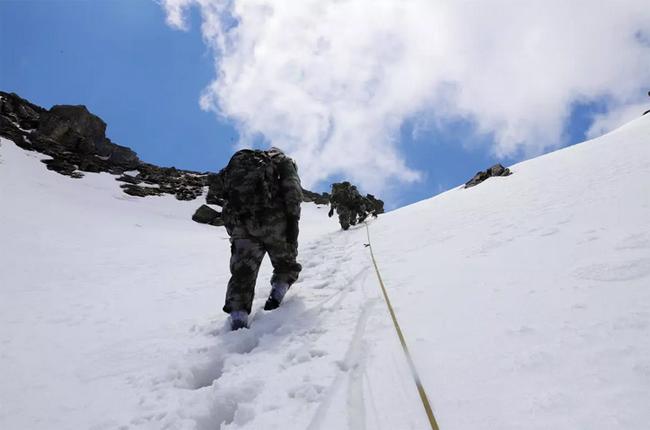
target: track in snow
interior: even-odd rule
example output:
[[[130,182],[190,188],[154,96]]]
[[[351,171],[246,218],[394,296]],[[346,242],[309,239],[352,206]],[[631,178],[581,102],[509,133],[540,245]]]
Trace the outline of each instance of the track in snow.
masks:
[[[367,425],[366,404],[372,400],[365,397],[368,383],[366,365],[369,346],[365,336],[372,315],[379,321],[387,317],[381,305],[367,253],[363,245],[363,230],[330,233],[302,247],[300,258],[304,268],[301,278],[291,289],[282,306],[277,311],[265,312],[261,308],[269,289],[259,286],[249,329],[230,333],[225,314],[208,323],[194,327],[192,333],[198,345],[190,350],[183,361],[175,364],[167,375],[162,375],[137,388],[143,392],[140,409],[146,411],[130,421],[131,426],[146,428],[194,428],[201,430],[221,428],[281,428],[289,422],[296,428],[320,429],[335,428],[365,429],[378,427]],[[262,272],[257,284],[266,284],[268,277]],[[387,326],[375,323],[373,328],[385,330]],[[376,412],[376,406],[370,405],[370,413]],[[342,336],[341,326],[349,327]]]

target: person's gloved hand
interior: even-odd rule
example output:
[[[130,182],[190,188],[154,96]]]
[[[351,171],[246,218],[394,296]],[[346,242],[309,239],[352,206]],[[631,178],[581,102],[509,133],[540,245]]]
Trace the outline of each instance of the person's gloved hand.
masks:
[[[297,243],[299,232],[299,218],[295,217],[287,217],[287,225],[286,232],[287,242],[291,244]]]
[[[328,216],[329,217],[331,218],[333,215],[334,211],[334,207],[332,206],[329,211]]]

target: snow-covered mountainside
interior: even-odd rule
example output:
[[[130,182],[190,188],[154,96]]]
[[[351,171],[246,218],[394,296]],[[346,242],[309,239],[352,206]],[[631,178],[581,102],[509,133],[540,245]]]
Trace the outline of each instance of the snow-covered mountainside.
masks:
[[[91,174],[77,181],[43,169],[38,153],[26,152],[3,138],[0,151],[0,429],[425,429],[428,423],[378,287],[363,225],[343,233],[324,207],[304,204],[299,254],[305,270],[280,309],[270,312],[260,310],[269,290],[270,265],[262,267],[251,329],[229,332],[221,306],[228,275],[229,244],[224,229],[196,224],[189,219],[197,204],[168,196],[141,198],[126,196],[109,173]],[[372,244],[383,277],[441,429],[647,429],[650,412],[650,116],[645,116],[606,136],[510,167],[514,175],[491,179],[473,189],[458,189],[384,215],[369,224]]]

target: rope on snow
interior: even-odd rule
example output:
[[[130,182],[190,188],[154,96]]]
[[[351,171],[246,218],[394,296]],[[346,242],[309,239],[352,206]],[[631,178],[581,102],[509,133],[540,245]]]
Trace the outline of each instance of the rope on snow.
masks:
[[[400,326],[398,322],[390,300],[389,298],[375,259],[370,238],[370,234],[367,222],[365,225],[367,233],[368,242],[367,246],[370,250],[371,257],[386,304],[398,336],[416,386],[430,425],[432,430],[439,430],[439,428],[435,418],[429,401],[422,383],[413,361]]]

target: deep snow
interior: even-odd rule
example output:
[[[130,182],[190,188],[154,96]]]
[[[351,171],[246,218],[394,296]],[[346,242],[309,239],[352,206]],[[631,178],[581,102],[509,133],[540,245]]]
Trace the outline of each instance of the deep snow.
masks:
[[[170,196],[141,198],[126,196],[109,174],[90,174],[78,181],[45,170],[38,154],[25,152],[3,138],[0,145],[0,428],[7,429],[399,429],[425,429],[426,419],[376,281],[362,226],[343,233],[324,207],[303,204],[300,256],[304,272],[279,310],[262,312],[271,270],[267,261],[260,275],[251,329],[228,333],[225,314],[220,311],[227,279],[228,243],[224,229],[196,224],[189,219],[199,202],[180,202]],[[646,429],[650,418],[650,131],[650,116],[645,116],[604,137],[513,166],[513,176],[491,179],[470,190],[457,189],[384,215],[370,224],[371,239],[382,275],[442,429]]]

